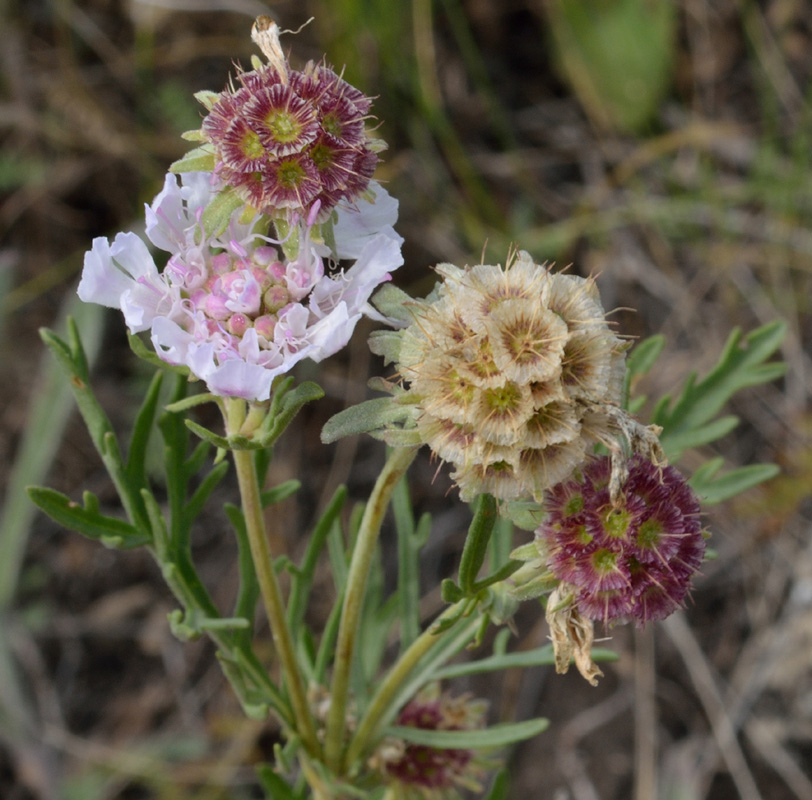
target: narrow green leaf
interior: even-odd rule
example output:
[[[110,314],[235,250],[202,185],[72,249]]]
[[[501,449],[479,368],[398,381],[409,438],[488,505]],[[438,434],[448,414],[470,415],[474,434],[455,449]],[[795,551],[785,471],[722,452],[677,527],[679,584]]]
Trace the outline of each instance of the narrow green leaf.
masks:
[[[327,542],[331,573],[337,594],[342,595],[346,584],[349,561],[341,526],[338,519],[329,532]],[[354,518],[358,518],[358,506],[353,511]],[[352,520],[350,526],[352,527]]]
[[[239,664],[230,658],[222,651],[218,651],[217,655],[221,669],[231,685],[247,717],[252,720],[263,721],[267,719],[271,704],[266,699],[261,692],[249,684]]]
[[[555,661],[552,643],[530,651],[509,653],[499,653],[487,658],[447,666],[437,670],[434,676],[436,680],[448,680],[454,678],[495,671],[500,671],[512,668],[525,668],[552,665]],[[614,661],[618,659],[617,653],[603,648],[595,648],[592,652],[593,660]]]
[[[304,616],[318,560],[327,542],[328,537],[347,499],[348,493],[346,487],[340,485],[334,494],[314,528],[300,566],[291,581],[291,589],[288,605],[288,620],[291,630],[296,631],[303,627]]]
[[[272,766],[267,764],[263,764],[256,767],[256,772],[261,785],[266,794],[267,800],[298,800],[298,796],[284,779],[274,771]]]
[[[415,300],[408,294],[391,283],[384,283],[371,298],[372,305],[382,314],[397,320],[408,325],[414,321],[414,314]]]
[[[368,339],[368,345],[372,353],[383,358],[385,366],[398,362],[400,358],[400,351],[402,343],[402,335],[401,331],[379,330],[371,333]]]
[[[626,360],[627,375],[632,378],[644,375],[648,373],[654,365],[661,354],[666,343],[666,338],[661,334],[657,334],[642,341],[633,348]]]
[[[400,423],[411,417],[412,411],[409,407],[399,404],[393,397],[385,397],[368,400],[343,410],[328,420],[321,432],[322,443],[328,444],[347,436],[363,433],[368,433],[385,428],[390,425]]]
[[[705,504],[709,505],[720,503],[746,491],[759,484],[775,477],[780,473],[780,468],[774,464],[754,464],[731,470],[718,478],[712,478],[697,471],[689,482]]]
[[[218,193],[208,205],[203,213],[201,221],[205,234],[210,237],[215,237],[220,235],[227,229],[233,214],[246,204],[232,189],[227,189]],[[214,171],[213,155],[211,167],[192,166],[187,167],[183,162],[202,149],[198,148],[198,150],[194,150],[183,159],[170,167],[170,171],[176,172],[197,171]],[[204,160],[201,155],[201,164]],[[195,162],[191,159],[190,164]],[[183,168],[179,168],[182,164]]]
[[[197,92],[193,95],[195,99],[203,105],[207,111],[210,111],[219,98],[220,94],[209,90],[202,90]]]
[[[633,414],[643,404],[645,398],[631,397],[633,386],[636,380],[649,372],[654,365],[664,349],[666,338],[659,333],[642,341],[633,348],[626,360],[626,374],[624,380],[624,388],[623,395],[626,405]],[[637,407],[633,411],[632,404]]]
[[[201,470],[211,447],[209,443],[201,441],[197,445],[190,456],[183,462],[183,469],[182,473],[184,481],[187,481]],[[186,438],[185,431],[183,431],[184,439]],[[181,426],[174,426],[178,428]]]
[[[26,423],[22,430],[12,465],[7,465],[8,473],[0,508],[0,611],[13,602],[21,572],[21,567],[36,512],[26,493],[26,487],[44,481],[53,464],[53,459],[74,403],[70,384],[65,379],[65,364],[58,359],[52,358],[53,349],[40,357],[36,378],[28,404]],[[60,320],[69,319],[77,341],[80,324],[87,344],[87,354],[82,350],[83,362],[80,370],[86,375],[88,371],[88,359],[95,360],[103,338],[103,321],[105,312],[100,306],[84,303],[75,295],[67,296],[60,311]],[[59,345],[54,340],[54,347],[61,349],[68,363],[72,360],[69,346],[59,340]]]
[[[495,775],[488,793],[483,800],[508,800],[508,795],[510,787],[510,774],[508,770],[503,768]]]
[[[698,447],[716,441],[734,430],[739,422],[739,417],[732,415],[728,415],[714,420],[704,425],[679,433],[673,434],[667,438],[668,453],[675,452],[682,453],[688,449]]]
[[[341,616],[341,609],[344,595],[340,593],[331,611],[323,630],[314,666],[314,680],[318,683],[324,685],[326,678],[327,670],[335,650],[335,643],[337,639]]]
[[[176,413],[184,411],[196,406],[210,402],[219,402],[218,396],[210,393],[199,393],[191,395],[180,400],[169,404],[165,406],[165,410],[172,413]]]
[[[186,502],[184,509],[184,523],[190,526],[202,511],[205,504],[214,489],[220,482],[225,475],[229,468],[229,463],[225,460],[214,466],[206,476],[189,499]]]
[[[384,727],[392,721],[400,708],[406,704],[422,687],[433,680],[438,669],[456,655],[469,643],[476,633],[479,626],[479,619],[475,617],[466,618],[460,625],[461,614],[455,617],[455,623],[436,636],[436,642],[432,644],[428,651],[413,669],[396,694],[388,704],[379,721],[379,728]],[[374,701],[374,696],[369,703]]]
[[[682,453],[681,442],[693,432],[702,429],[718,414],[731,396],[741,389],[775,380],[785,372],[786,365],[779,363],[764,363],[780,346],[786,331],[785,323],[778,321],[761,327],[743,337],[739,328],[732,332],[716,365],[700,381],[695,374],[689,376],[679,397],[672,405],[670,396],[662,398],[655,409],[652,421],[663,428],[660,440],[669,458],[675,461]]]
[[[213,172],[215,167],[215,157],[210,147],[204,146],[191,150],[180,159],[172,163],[169,168],[169,171],[175,174],[191,172]],[[206,228],[206,232],[210,235],[219,235],[222,231]],[[237,206],[231,209],[236,210]]]
[[[520,501],[506,501],[501,504],[499,512],[521,530],[534,532],[542,524],[544,516],[544,509],[542,505],[533,501]]]
[[[290,479],[261,493],[261,502],[264,509],[271,505],[281,502],[295,494],[301,487],[301,482],[296,479]]]
[[[268,429],[263,424],[263,429],[259,439],[263,447],[269,447],[277,440],[305,404],[321,399],[324,395],[323,389],[314,382],[306,381],[290,391],[285,392],[281,399],[277,413],[268,415],[267,420]]]
[[[125,472],[128,481],[131,485],[141,487],[146,486],[145,459],[148,445],[155,419],[163,376],[162,372],[156,372],[152,380],[135,420],[131,437]]]
[[[113,431],[112,425],[101,407],[96,400],[88,384],[86,357],[74,325],[69,321],[70,346],[51,331],[43,328],[40,332],[41,337],[54,355],[68,377],[78,406],[91,438],[101,455],[104,451],[104,436]]]
[[[149,490],[143,489],[141,493],[144,500],[148,518],[152,533],[153,544],[155,545],[156,557],[159,562],[163,565],[167,564],[170,556],[170,550],[171,544],[169,534],[164,517],[154,496]]]
[[[232,449],[233,441],[217,434],[211,431],[190,419],[184,419],[185,426],[196,435],[205,441],[221,449],[226,450]]]
[[[418,637],[420,628],[419,613],[420,585],[419,549],[411,500],[407,481],[405,477],[398,482],[392,497],[392,509],[395,522],[398,546],[398,576],[397,591],[400,626],[400,648],[402,653]]]
[[[126,549],[130,549],[150,543],[152,539],[146,531],[139,531],[136,527],[125,521],[103,515],[98,512],[98,503],[96,498],[86,492],[85,507],[72,501],[67,496],[52,489],[43,487],[29,487],[26,492],[34,504],[61,525],[91,538],[103,541],[106,545]]]
[[[45,329],[40,331],[41,336],[69,378],[69,383],[78,407],[95,447],[99,453],[116,488],[128,518],[136,528],[144,530],[147,526],[144,507],[139,492],[139,487],[130,484],[114,432],[108,417],[96,398],[89,383],[87,360],[75,321],[69,317],[67,321],[69,343],[64,342],[52,332]]]
[[[496,521],[489,545],[489,568],[491,572],[499,570],[506,565],[510,558],[510,554],[513,549],[513,543],[514,523],[509,519],[499,514]]]
[[[385,729],[385,735],[411,743],[439,749],[459,749],[474,750],[504,747],[533,737],[543,732],[549,725],[549,720],[541,718],[515,723],[505,723],[478,730],[464,730],[454,731],[427,729],[407,726],[390,726]]]
[[[488,545],[498,516],[496,500],[491,494],[481,494],[475,502],[475,514],[468,531],[460,561],[459,572],[459,588],[466,596],[472,592],[476,579],[488,553]]]
[[[476,594],[494,584],[505,580],[518,570],[522,566],[522,562],[510,560],[505,563],[497,570],[481,580],[474,583],[472,587],[472,593]]]

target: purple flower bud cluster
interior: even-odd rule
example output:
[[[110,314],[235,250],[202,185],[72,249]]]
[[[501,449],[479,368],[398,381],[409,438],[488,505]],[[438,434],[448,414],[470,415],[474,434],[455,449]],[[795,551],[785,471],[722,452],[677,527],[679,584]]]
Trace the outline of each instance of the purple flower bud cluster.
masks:
[[[317,202],[322,218],[341,201],[351,204],[366,190],[378,160],[365,131],[364,121],[369,115],[371,100],[323,64],[309,62],[303,71],[289,70],[268,65],[236,75],[239,86],[220,93],[202,123],[202,132],[215,149],[215,172],[224,184],[234,187],[243,200],[264,213],[276,216],[282,208],[305,216]]]
[[[590,619],[610,622],[634,620],[638,626],[667,617],[681,605],[689,589],[690,581],[704,558],[705,539],[700,520],[700,506],[696,494],[677,470],[669,466],[658,466],[636,454],[629,462],[629,472],[619,503],[612,505],[609,489],[611,458],[604,457],[591,461],[571,479],[553,486],[545,495],[546,520],[536,532],[537,544],[547,556],[547,565],[551,572],[574,592],[574,600],[581,614]]]
[[[457,786],[476,787],[481,771],[473,750],[457,748],[439,748],[404,742],[396,757],[385,758],[385,770],[391,780],[402,787],[404,796],[411,797],[414,789],[422,797],[448,797]],[[483,727],[486,705],[481,701],[473,700],[467,695],[457,697],[431,692],[419,694],[400,711],[396,724],[400,726],[417,728],[425,730],[468,730]]]

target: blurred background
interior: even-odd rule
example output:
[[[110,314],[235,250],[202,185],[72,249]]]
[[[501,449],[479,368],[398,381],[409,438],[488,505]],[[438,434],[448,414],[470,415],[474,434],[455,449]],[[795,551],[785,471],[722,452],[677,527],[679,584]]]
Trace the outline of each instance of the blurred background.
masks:
[[[290,30],[315,17],[300,34],[282,39],[295,67],[323,55],[375,101],[379,135],[390,143],[377,176],[398,199],[406,263],[394,281],[414,295],[429,291],[436,263],[503,263],[511,242],[582,275],[593,274],[621,332],[634,335],[667,334],[666,353],[640,389],[653,398],[677,390],[690,371],[710,368],[734,325],[747,331],[777,318],[787,322],[784,381],[740,393],[730,410],[743,424],[715,447],[686,456],[680,466],[688,474],[711,455],[723,455],[731,465],[777,461],[782,476],[730,502],[706,510],[718,559],[705,565],[685,612],[642,634],[621,627],[608,633],[619,656],[596,690],[577,676],[537,667],[457,689],[488,693],[493,720],[549,716],[552,728],[511,755],[511,797],[550,800],[812,799],[812,418],[810,411],[812,313],[812,5],[801,0],[293,0],[266,4],[252,0],[0,0],[0,482],[5,488],[0,533],[0,795],[8,800],[244,800],[261,797],[250,764],[270,757],[276,730],[244,719],[205,642],[181,644],[172,637],[165,617],[176,605],[146,553],[108,551],[34,513],[21,488],[45,482],[77,499],[88,488],[114,509],[115,495],[36,331],[42,324],[62,330],[66,313],[76,314],[94,363],[95,388],[117,427],[126,432],[149,374],[129,352],[120,315],[76,302],[75,285],[92,238],[143,226],[143,206],[159,191],[167,166],[187,149],[179,134],[200,124],[195,90],[223,90],[235,63],[249,64],[251,20],[264,12]],[[315,434],[332,413],[367,396],[366,376],[386,373],[365,345],[366,326],[344,353],[318,366],[301,364],[296,375],[320,381],[328,397],[303,413],[277,448],[273,479],[303,478],[303,490],[278,510],[275,534],[292,555],[337,484],[348,482],[354,499],[363,499],[383,461],[381,444],[354,438],[325,449]],[[469,515],[450,490],[447,474],[424,454],[412,470],[417,511],[432,511],[436,522],[425,555],[424,592],[454,568]],[[222,502],[236,497],[232,483],[224,484],[196,535],[195,552],[203,579],[226,604],[237,580]],[[537,608],[522,610],[512,647],[533,648],[545,641],[546,627]],[[312,596],[315,620],[334,603],[327,575]],[[426,619],[441,607],[436,591],[423,601]]]

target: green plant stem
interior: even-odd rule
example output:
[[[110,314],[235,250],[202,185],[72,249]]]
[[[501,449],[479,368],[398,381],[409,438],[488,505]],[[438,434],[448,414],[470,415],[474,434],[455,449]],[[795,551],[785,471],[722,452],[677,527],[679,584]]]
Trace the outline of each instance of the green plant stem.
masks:
[[[248,539],[258,581],[276,650],[279,656],[297,726],[297,730],[308,753],[315,758],[319,757],[321,750],[316,734],[315,725],[296,657],[294,643],[287,622],[283,600],[273,565],[273,561],[267,537],[253,452],[246,450],[234,450],[233,454],[242,501]]]
[[[418,448],[411,447],[393,448],[373,490],[365,509],[351,558],[342,608],[335,656],[325,743],[325,763],[333,772],[340,775],[343,770],[342,756],[351,670],[367,581],[383,518],[396,485],[414,459]]]
[[[459,617],[464,600],[450,606],[439,616],[435,622],[420,635],[395,663],[378,688],[364,714],[348,747],[347,754],[347,763],[351,765],[363,754],[369,742],[376,734],[382,718],[387,711],[391,702],[418,663],[438,640],[438,627],[444,620]]]

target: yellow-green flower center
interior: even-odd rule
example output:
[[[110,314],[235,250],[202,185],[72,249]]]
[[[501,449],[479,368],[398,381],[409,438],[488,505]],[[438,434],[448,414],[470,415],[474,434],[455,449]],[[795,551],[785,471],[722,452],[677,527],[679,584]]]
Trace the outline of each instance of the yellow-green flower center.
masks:
[[[262,157],[265,152],[258,135],[253,130],[247,130],[240,141],[239,149],[247,159],[252,160]]]
[[[297,120],[295,116],[286,110],[274,109],[265,118],[265,125],[275,140],[281,144],[289,144],[296,141],[302,133],[302,124]]]

